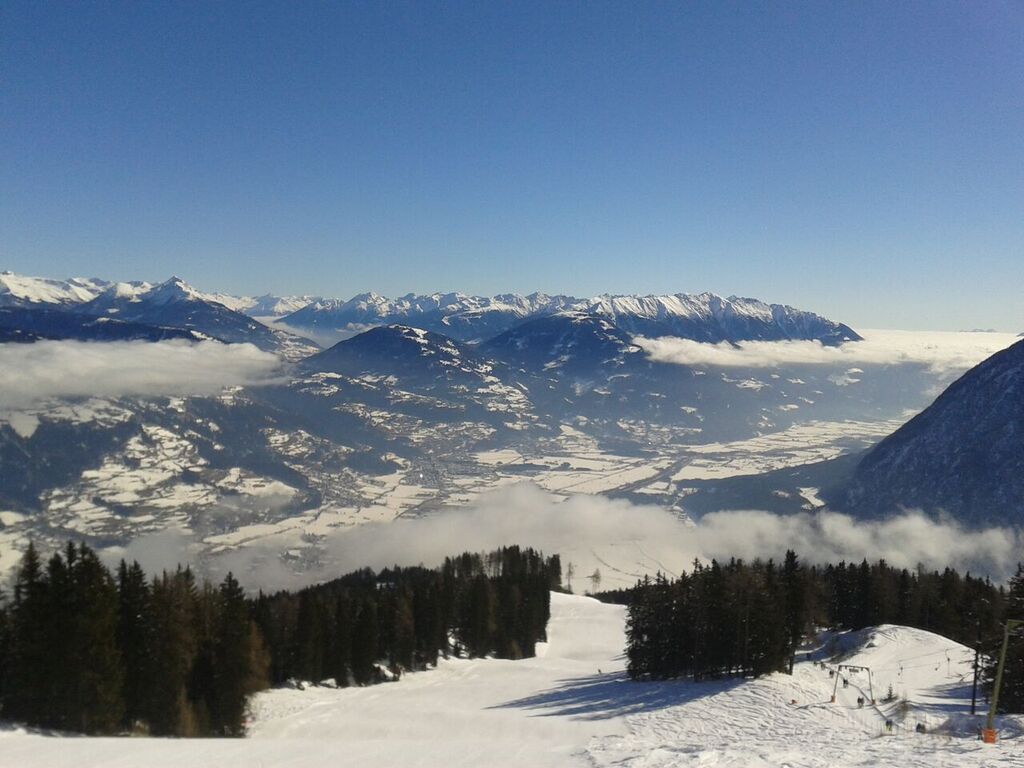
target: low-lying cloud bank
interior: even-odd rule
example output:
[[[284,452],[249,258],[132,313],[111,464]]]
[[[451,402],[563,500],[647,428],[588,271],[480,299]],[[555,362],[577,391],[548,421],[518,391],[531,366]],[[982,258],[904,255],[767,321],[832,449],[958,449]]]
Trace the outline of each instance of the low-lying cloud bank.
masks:
[[[966,370],[1019,340],[1014,334],[975,332],[925,332],[878,330],[862,331],[865,340],[832,347],[810,340],[769,342],[759,341],[742,342],[737,345],[704,343],[671,337],[653,338],[638,337],[634,340],[653,360],[684,365],[730,367],[767,368],[791,365],[885,365],[907,363],[926,365],[939,374]]]
[[[281,371],[280,359],[249,344],[225,344],[216,341],[190,342],[179,339],[159,342],[134,341],[118,342],[42,341],[29,344],[0,344],[0,410],[19,410],[59,397],[177,396],[214,394],[226,387],[266,383]]]
[[[280,557],[281,550],[294,549],[299,542],[267,542],[205,558],[202,567],[214,579],[231,570],[251,589],[293,588],[334,577],[361,567],[381,568],[391,565],[439,564],[444,557],[464,551],[484,551],[515,543],[562,555],[563,566],[574,563],[576,592],[595,586],[587,577],[599,571],[601,588],[628,586],[644,575],[660,571],[673,575],[691,568],[694,559],[782,558],[788,548],[795,550],[806,563],[817,563],[884,559],[895,567],[940,569],[948,565],[1002,581],[1010,575],[1024,551],[1024,534],[1018,529],[966,530],[954,522],[933,520],[919,513],[907,512],[883,521],[857,521],[843,514],[823,512],[782,516],[762,511],[725,511],[708,514],[694,525],[661,508],[594,496],[575,496],[563,502],[530,484],[521,484],[481,497],[476,504],[423,517],[342,529],[318,544],[314,567],[299,571]],[[126,549],[109,553],[138,559],[151,572],[197,558],[202,547],[181,533],[167,532],[135,541]]]
[[[694,559],[781,558],[791,548],[807,561],[820,562],[884,559],[897,567],[915,568],[919,563],[938,568],[950,565],[1001,578],[1009,574],[1024,551],[1024,537],[1019,530],[996,528],[972,532],[951,521],[936,521],[918,512],[905,512],[883,521],[859,521],[840,513],[824,512],[785,516],[763,511],[722,511],[709,514],[692,524],[663,509],[595,496],[575,496],[563,502],[528,483],[483,496],[477,504],[428,517],[352,529],[334,536],[327,543],[327,550],[336,562],[379,567],[394,563],[437,563],[454,549],[485,550],[513,542],[533,546],[583,562],[578,573],[589,573],[597,566],[606,577],[630,577],[663,570],[674,573],[690,567]]]

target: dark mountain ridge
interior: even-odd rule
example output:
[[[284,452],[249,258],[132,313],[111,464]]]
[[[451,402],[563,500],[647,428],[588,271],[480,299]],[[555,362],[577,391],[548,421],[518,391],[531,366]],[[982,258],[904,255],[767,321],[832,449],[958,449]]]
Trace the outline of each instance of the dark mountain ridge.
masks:
[[[1024,340],[988,358],[949,386],[934,403],[867,453],[860,462],[850,482],[827,493],[826,498],[833,507],[864,517],[884,517],[903,508],[918,508],[930,513],[946,513],[969,525],[1024,524]]]

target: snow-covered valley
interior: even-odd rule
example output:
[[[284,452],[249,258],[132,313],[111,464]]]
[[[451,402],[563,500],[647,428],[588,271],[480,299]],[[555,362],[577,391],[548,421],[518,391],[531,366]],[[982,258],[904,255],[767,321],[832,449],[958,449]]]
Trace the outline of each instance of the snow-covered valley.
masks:
[[[1024,758],[1024,718],[1001,718],[1001,740],[996,746],[984,745],[973,734],[982,717],[969,717],[972,651],[933,633],[888,625],[843,635],[802,657],[792,675],[776,674],[755,680],[633,682],[624,674],[624,608],[582,597],[553,594],[549,642],[539,646],[537,658],[520,661],[447,659],[435,670],[407,675],[396,683],[340,690],[326,687],[270,690],[255,697],[247,739],[61,738],[7,726],[0,733],[0,766],[61,768],[73,766],[231,768],[245,766],[538,766],[783,766],[813,768],[854,766],[989,767],[1020,765]],[[841,663],[870,667],[877,706],[858,707],[857,697],[870,698],[866,673],[846,671],[848,689],[829,676]],[[896,701],[881,703],[891,684]],[[895,722],[891,734],[884,725],[890,717]]]

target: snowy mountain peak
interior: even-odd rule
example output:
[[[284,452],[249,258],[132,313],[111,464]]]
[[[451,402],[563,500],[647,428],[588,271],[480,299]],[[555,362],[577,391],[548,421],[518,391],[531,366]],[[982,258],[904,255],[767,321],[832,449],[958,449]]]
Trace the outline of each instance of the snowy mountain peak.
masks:
[[[110,286],[105,292],[114,298],[135,301],[139,301],[139,296],[144,294],[153,289],[152,284],[144,282],[119,282]]]
[[[83,303],[94,298],[108,286],[108,282],[94,278],[72,278],[64,280],[19,275],[5,270],[0,276],[0,306],[22,306],[26,307],[43,305],[70,306]]]
[[[177,276],[172,276],[171,278],[155,286],[149,291],[145,293],[146,300],[155,304],[168,303],[178,301],[187,301],[206,300],[208,298]]]

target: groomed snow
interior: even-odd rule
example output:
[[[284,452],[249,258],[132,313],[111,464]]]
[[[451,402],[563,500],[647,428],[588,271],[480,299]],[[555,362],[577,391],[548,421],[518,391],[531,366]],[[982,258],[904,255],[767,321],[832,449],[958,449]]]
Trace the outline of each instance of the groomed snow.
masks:
[[[904,766],[930,768],[1018,766],[1024,764],[1024,719],[1005,719],[1001,744],[987,747],[969,735],[975,723],[959,713],[967,712],[969,649],[930,633],[890,625],[845,635],[798,663],[793,677],[779,674],[752,681],[634,683],[623,673],[624,609],[585,598],[554,594],[548,644],[539,644],[537,658],[523,661],[443,660],[437,670],[407,676],[397,683],[361,689],[274,690],[257,696],[249,739],[229,739],[62,738],[27,733],[11,726],[0,730],[0,765],[28,768],[80,768],[84,766],[226,768],[257,766],[431,766],[529,766],[701,766],[817,768],[851,766]],[[829,703],[834,681],[813,661],[827,653],[837,662],[870,665],[875,671],[875,696],[884,696],[889,681],[910,703],[909,714],[886,736],[883,723],[895,706],[858,708],[856,700],[867,683],[863,673],[851,673],[849,689],[839,687],[838,702]],[[937,727],[952,718],[956,727],[948,733]],[[925,722],[930,733],[916,734],[913,725]]]

